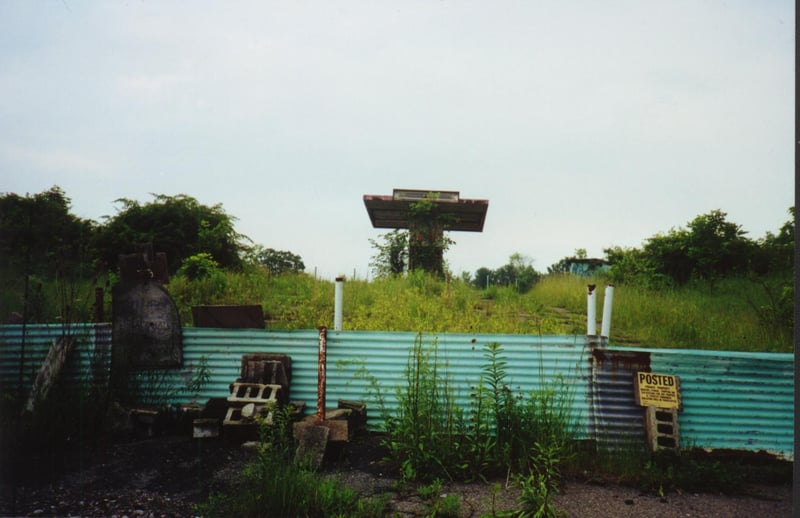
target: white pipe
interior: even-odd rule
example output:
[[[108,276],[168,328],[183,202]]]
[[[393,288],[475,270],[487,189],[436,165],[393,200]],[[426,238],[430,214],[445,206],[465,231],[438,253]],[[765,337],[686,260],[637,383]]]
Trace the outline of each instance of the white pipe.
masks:
[[[604,302],[602,323],[601,336],[607,338],[609,337],[610,330],[612,309],[614,287],[610,284],[606,286]]]
[[[334,326],[334,331],[338,332],[342,330],[343,316],[343,312],[342,308],[343,304],[343,292],[344,276],[336,277],[335,290]]]
[[[592,336],[596,336],[596,298],[595,285],[588,285],[587,306],[587,335]]]

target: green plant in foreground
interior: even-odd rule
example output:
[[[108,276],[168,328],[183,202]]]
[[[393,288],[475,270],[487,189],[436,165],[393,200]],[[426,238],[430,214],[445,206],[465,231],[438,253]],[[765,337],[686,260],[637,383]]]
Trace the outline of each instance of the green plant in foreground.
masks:
[[[556,493],[551,486],[551,482],[544,478],[531,474],[530,475],[517,477],[517,482],[521,490],[519,502],[522,509],[511,514],[518,518],[555,518],[565,516],[565,513],[555,508],[552,501]]]
[[[456,403],[445,369],[438,361],[438,348],[435,340],[427,347],[420,334],[416,338],[410,353],[406,371],[406,387],[397,387],[398,411],[396,416],[389,416],[387,421],[388,439],[383,443],[389,448],[391,457],[399,465],[402,477],[409,480],[421,478],[432,480],[437,477],[452,479],[457,472],[468,468],[462,461],[463,445],[461,432],[463,425],[461,412]]]
[[[746,471],[739,465],[726,465],[717,460],[701,459],[694,459],[689,451],[684,455],[677,455],[667,452],[655,452],[644,464],[639,479],[640,487],[645,491],[662,494],[671,491],[694,491],[715,492],[734,494],[741,490],[746,476]]]
[[[422,498],[429,502],[429,508],[426,516],[431,518],[435,517],[439,517],[443,518],[460,516],[461,510],[461,501],[459,495],[453,494],[446,495],[442,493],[443,487],[442,480],[437,478],[428,485],[419,487],[417,491]]]
[[[247,464],[234,494],[214,494],[204,503],[196,506],[195,511],[202,516],[213,517],[241,516],[256,517],[284,516],[357,517],[370,518],[383,516],[388,500],[384,495],[364,499],[352,490],[343,486],[337,478],[329,476],[323,477],[306,464],[293,461],[295,445],[293,439],[291,413],[288,408],[274,410],[272,424],[265,419],[260,420],[260,444],[255,458]]]

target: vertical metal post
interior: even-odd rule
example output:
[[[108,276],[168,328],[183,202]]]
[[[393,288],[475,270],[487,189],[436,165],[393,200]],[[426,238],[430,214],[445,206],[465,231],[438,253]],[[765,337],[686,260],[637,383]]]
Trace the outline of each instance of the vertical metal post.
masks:
[[[327,328],[323,326],[319,328],[319,345],[318,368],[317,406],[317,422],[321,422],[325,420],[326,388],[326,366],[327,344]]]
[[[595,336],[597,332],[596,329],[596,294],[595,290],[596,286],[595,284],[588,285],[587,306],[587,336]]]

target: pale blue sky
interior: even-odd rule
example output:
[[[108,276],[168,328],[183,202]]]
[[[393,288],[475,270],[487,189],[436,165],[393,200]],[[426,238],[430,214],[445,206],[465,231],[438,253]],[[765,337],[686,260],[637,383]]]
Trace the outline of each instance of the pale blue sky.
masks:
[[[502,266],[515,251],[526,255],[540,271],[580,247],[599,257],[607,246],[640,246],[643,240],[718,208],[757,239],[781,226],[794,199],[794,1],[455,2],[332,2],[0,1],[0,192],[37,193],[59,184],[73,201],[73,213],[93,220],[115,213],[114,199],[124,197],[149,202],[151,194],[187,194],[208,205],[219,203],[237,220],[237,230],[262,245],[301,254],[309,271],[331,279],[338,274],[367,276],[372,249],[368,241],[384,232],[371,227],[361,195],[391,193],[393,188],[457,190],[464,197],[490,200],[484,233],[457,233],[447,258],[454,273]]]

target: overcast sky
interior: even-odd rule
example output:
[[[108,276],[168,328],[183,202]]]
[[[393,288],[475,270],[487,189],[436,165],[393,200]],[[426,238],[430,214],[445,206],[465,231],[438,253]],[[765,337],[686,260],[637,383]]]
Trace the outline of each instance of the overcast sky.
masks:
[[[237,230],[263,246],[300,254],[310,272],[331,280],[336,274],[367,276],[373,249],[369,242],[386,231],[372,228],[361,197],[365,194],[391,194],[393,188],[456,190],[464,197],[490,200],[483,233],[451,233],[456,243],[445,256],[455,274],[502,266],[515,251],[529,257],[540,272],[580,247],[600,258],[606,246],[640,246],[647,237],[685,225],[696,216],[720,208],[755,239],[781,227],[794,200],[794,2],[790,1],[412,1],[314,2],[26,1],[0,1],[0,192],[38,193],[58,184],[72,200],[73,214],[97,220],[117,212],[116,198],[152,201],[151,193],[193,196],[206,205],[220,204],[236,221]]]

